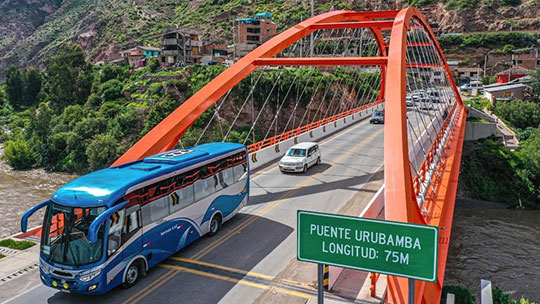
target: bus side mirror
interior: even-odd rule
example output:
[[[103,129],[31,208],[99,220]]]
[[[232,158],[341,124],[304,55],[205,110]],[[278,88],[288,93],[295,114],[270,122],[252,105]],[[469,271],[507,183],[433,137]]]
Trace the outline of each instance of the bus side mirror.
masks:
[[[37,211],[42,208],[48,205],[49,201],[45,201],[36,205],[30,209],[26,211],[23,215],[21,219],[21,231],[24,233],[28,232],[27,231],[27,226],[28,218],[32,215]]]
[[[125,201],[121,203],[108,209],[97,217],[91,224],[89,228],[89,233],[88,237],[89,241],[93,243],[97,241],[97,234],[100,227],[110,216],[127,205],[130,201]]]

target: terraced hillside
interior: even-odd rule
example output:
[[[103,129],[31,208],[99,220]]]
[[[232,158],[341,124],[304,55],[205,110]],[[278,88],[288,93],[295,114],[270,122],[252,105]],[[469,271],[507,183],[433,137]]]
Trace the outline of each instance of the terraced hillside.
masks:
[[[220,43],[232,43],[232,20],[238,17],[250,16],[258,12],[272,12],[279,31],[309,17],[309,0],[190,0],[184,1],[162,0],[1,0],[0,5],[0,73],[10,65],[23,66],[40,66],[42,58],[54,53],[57,48],[62,42],[71,41],[81,45],[93,62],[117,58],[119,50],[140,43],[151,44],[159,44],[158,36],[164,26],[176,24],[200,28],[205,32],[205,40]],[[398,0],[394,1],[378,0],[373,1],[351,0],[316,0],[316,13],[337,9],[373,10],[382,9],[394,9],[412,5],[418,6],[428,17],[430,21],[438,23],[441,31],[450,32],[516,30],[535,30],[540,28],[540,0]]]

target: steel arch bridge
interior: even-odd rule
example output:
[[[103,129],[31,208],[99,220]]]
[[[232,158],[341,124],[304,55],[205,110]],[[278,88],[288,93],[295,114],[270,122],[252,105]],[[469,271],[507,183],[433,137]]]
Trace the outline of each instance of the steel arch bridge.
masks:
[[[385,220],[434,225],[440,227],[437,283],[415,282],[416,303],[440,303],[451,230],[465,127],[466,112],[443,53],[425,17],[415,7],[401,10],[357,12],[345,10],[329,12],[314,17],[284,31],[248,54],[215,78],[174,111],[115,162],[113,166],[133,161],[174,148],[182,136],[201,115],[231,89],[259,67],[270,66],[379,66],[380,76],[379,96],[371,105],[385,102],[384,151],[384,178]],[[351,57],[274,57],[294,43],[316,31],[326,29],[352,29],[357,28],[369,29],[376,42],[379,56]],[[442,122],[435,127],[426,127],[434,133],[412,139],[405,100],[414,84],[422,81],[420,76],[411,76],[410,69],[421,71],[425,68],[437,68],[445,79],[441,87],[447,99],[448,107],[434,117]],[[249,146],[251,153],[342,117],[346,114],[364,109],[368,104],[357,108],[273,137]],[[408,283],[406,279],[388,276],[387,281],[387,301],[393,303],[403,303],[407,302]],[[413,59],[412,48],[429,59]],[[415,31],[423,33],[423,39],[414,39]],[[383,32],[387,32],[386,41]]]

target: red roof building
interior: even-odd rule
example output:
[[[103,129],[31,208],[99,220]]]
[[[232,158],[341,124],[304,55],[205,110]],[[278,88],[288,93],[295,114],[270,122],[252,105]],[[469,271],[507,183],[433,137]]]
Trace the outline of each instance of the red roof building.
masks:
[[[517,66],[519,67],[514,67],[504,71],[497,73],[497,83],[506,83],[515,79],[521,78],[528,75],[528,74],[532,72],[533,71],[526,68],[522,67]]]

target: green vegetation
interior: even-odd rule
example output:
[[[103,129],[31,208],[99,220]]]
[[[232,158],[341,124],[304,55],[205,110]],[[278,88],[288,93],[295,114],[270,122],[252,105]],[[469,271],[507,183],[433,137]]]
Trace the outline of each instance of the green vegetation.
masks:
[[[0,142],[5,142],[4,158],[16,169],[42,167],[47,170],[84,173],[108,166],[137,141],[191,96],[224,70],[225,66],[208,66],[194,65],[167,72],[153,71],[148,67],[133,71],[127,66],[91,66],[84,58],[79,47],[66,45],[61,47],[61,51],[47,61],[43,75],[42,89],[38,93],[40,102],[30,106],[16,107],[10,102],[5,102],[4,94],[0,95],[2,99],[0,110],[0,126],[6,130],[0,138]],[[239,83],[231,92],[227,103],[238,110],[249,97],[253,99],[256,112],[267,101],[266,108],[275,112],[290,87],[284,107],[293,108],[297,101],[302,109],[310,102],[314,93],[327,91],[329,97],[343,92],[343,87],[353,87],[360,83],[355,92],[360,96],[370,93],[377,94],[368,84],[377,82],[381,75],[345,68],[338,68],[331,73],[311,68],[279,68],[281,69],[257,70]],[[231,130],[227,140],[249,144],[264,138],[268,125],[258,124],[248,138],[251,122],[236,123]],[[211,107],[196,121],[182,138],[181,145],[188,146],[195,144],[213,116],[215,108]],[[221,141],[230,127],[229,123],[222,121],[211,125],[201,142]],[[20,84],[15,82],[7,82],[0,91],[14,91]],[[25,94],[24,86],[17,94],[9,95],[15,98]],[[257,83],[257,89],[250,94],[253,83]],[[276,80],[279,85],[271,92]],[[17,69],[10,69],[10,73],[17,73]]]
[[[455,303],[458,304],[474,304],[475,302],[475,297],[469,289],[464,287],[458,286],[453,286],[449,285],[451,286],[444,286],[442,291],[441,302],[443,304],[447,303],[446,302],[447,294],[450,293],[455,295]]]
[[[5,255],[0,254],[0,259],[5,257]]]
[[[538,38],[535,34],[518,32],[509,32],[507,33],[492,33],[453,35],[446,35],[438,38],[439,42],[444,49],[467,48],[481,48],[500,49],[504,52],[509,52],[515,49],[522,48],[527,48],[531,46],[538,46]],[[471,2],[476,3],[476,0]]]
[[[29,241],[24,240],[20,241],[15,240],[11,239],[5,239],[0,241],[0,246],[9,248],[17,250],[23,250],[31,247],[35,245],[36,245],[36,243]]]
[[[489,109],[491,108],[491,104],[490,101],[486,98],[479,96],[473,96],[475,97],[471,97],[467,100],[464,100],[464,104],[472,107],[482,112],[484,108]]]
[[[515,100],[508,102],[497,102],[493,112],[499,117],[510,123],[510,125],[516,128],[521,129],[525,129],[528,127],[538,127],[540,124],[540,104],[533,102],[526,102],[519,100]]]
[[[492,138],[483,139],[478,141],[472,150],[463,157],[460,180],[474,199],[478,199],[504,203],[513,206],[523,205],[532,208],[538,208],[540,204],[540,191],[538,187],[540,180],[540,154],[534,149],[540,149],[540,129],[537,130],[534,135],[522,144],[524,148],[518,152],[510,152],[503,144]]]
[[[474,122],[489,123],[489,121],[485,119],[481,118],[472,117],[468,117],[467,120],[467,122]]]
[[[446,304],[447,294],[449,293],[455,295],[455,304],[474,304],[476,299],[470,289],[465,287],[459,286],[448,285],[443,287],[441,299],[441,304]],[[519,300],[513,300],[506,294],[497,286],[492,286],[492,298],[494,304],[535,304],[535,303],[523,297]]]

